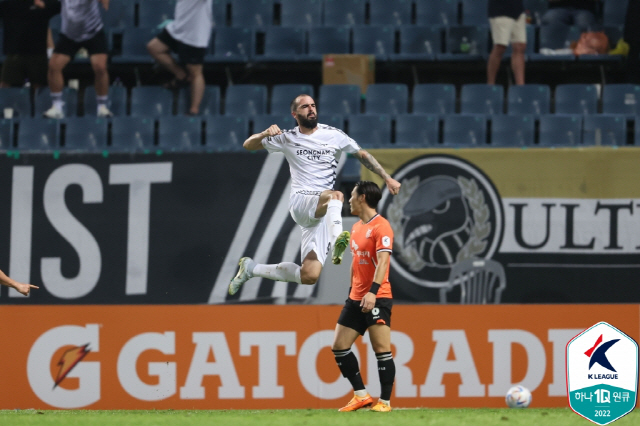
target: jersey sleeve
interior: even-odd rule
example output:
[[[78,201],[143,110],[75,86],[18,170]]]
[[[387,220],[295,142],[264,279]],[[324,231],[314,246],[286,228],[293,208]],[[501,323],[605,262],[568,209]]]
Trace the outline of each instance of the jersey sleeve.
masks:
[[[271,136],[263,139],[262,144],[266,150],[270,153],[279,152],[283,152],[284,145],[286,140],[284,134],[279,134],[281,135]]]
[[[357,144],[358,143],[342,131],[338,130],[341,134],[340,145],[340,150],[344,152],[352,154],[358,152],[362,148]]]
[[[376,252],[385,251],[392,252],[394,235],[392,229],[390,225],[387,221],[383,221],[385,222],[376,227],[375,236],[375,248]]]

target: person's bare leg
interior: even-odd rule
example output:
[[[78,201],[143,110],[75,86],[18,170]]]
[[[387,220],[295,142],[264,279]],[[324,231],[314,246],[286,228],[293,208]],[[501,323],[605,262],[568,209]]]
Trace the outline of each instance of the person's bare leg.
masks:
[[[492,85],[496,83],[496,79],[503,55],[506,50],[506,46],[496,44],[494,45],[487,62],[487,83]]]
[[[161,65],[173,74],[179,80],[185,80],[188,76],[187,71],[176,63],[172,56],[171,57],[169,47],[157,38],[153,38],[147,45],[147,49],[152,57]]]
[[[51,93],[57,93],[62,92],[64,87],[64,83],[63,70],[70,61],[71,60],[70,56],[58,53],[53,53],[49,61],[49,64],[47,76],[49,87]]]
[[[514,75],[516,85],[521,85],[525,84],[525,59],[526,43],[513,43],[512,48],[511,65]]]
[[[96,96],[107,96],[109,88],[109,75],[107,67],[107,54],[95,54],[90,56],[90,60],[94,73],[94,81]]]
[[[190,87],[191,103],[189,113],[192,114],[198,114],[200,109],[200,104],[204,94],[205,86],[205,82],[203,74],[203,64],[188,64],[186,65],[189,75]]]

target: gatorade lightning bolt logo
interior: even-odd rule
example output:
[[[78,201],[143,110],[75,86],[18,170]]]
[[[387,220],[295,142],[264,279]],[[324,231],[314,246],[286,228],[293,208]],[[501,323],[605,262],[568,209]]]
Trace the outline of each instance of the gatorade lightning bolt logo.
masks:
[[[89,344],[84,344],[86,345],[71,348],[64,352],[59,361],[58,364],[60,368],[54,384],[54,389],[61,383],[76,365],[88,354],[90,350],[88,348]]]

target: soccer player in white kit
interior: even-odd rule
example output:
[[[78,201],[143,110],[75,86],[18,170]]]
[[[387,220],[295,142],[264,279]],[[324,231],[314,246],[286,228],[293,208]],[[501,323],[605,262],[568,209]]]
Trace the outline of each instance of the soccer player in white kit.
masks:
[[[315,101],[309,95],[301,94],[291,102],[291,114],[299,125],[295,129],[282,131],[276,124],[262,132],[252,135],[244,142],[243,147],[248,150],[267,149],[270,153],[283,152],[289,164],[291,175],[290,214],[302,230],[301,266],[291,262],[283,262],[276,264],[258,264],[248,257],[240,258],[238,272],[229,285],[229,294],[234,295],[246,281],[253,277],[259,277],[286,282],[295,282],[299,284],[315,284],[322,270],[326,257],[333,245],[333,264],[340,264],[344,251],[349,244],[350,233],[342,230],[341,212],[344,199],[342,192],[333,190],[338,162],[343,152],[353,154],[366,167],[383,178],[390,193],[396,195],[402,185],[390,176],[370,153],[364,150],[352,139],[339,129],[318,123]]]

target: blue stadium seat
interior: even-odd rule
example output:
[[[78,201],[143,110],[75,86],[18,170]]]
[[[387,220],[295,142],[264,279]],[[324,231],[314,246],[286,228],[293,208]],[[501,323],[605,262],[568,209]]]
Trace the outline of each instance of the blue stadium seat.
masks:
[[[241,84],[228,86],[225,95],[225,115],[231,115],[250,116],[267,114],[267,89],[265,85],[249,84]]]
[[[585,115],[583,118],[583,130],[582,141],[584,145],[603,145],[622,146],[626,145],[627,129],[626,117],[622,115],[616,115],[600,114],[598,115]]]
[[[350,29],[341,25],[340,27],[314,27],[309,29],[308,34],[308,44],[309,46],[308,59],[315,60],[320,60],[324,54],[345,54],[350,53],[349,47],[350,39]]]
[[[356,158],[350,155],[348,155],[345,160],[345,162],[340,174],[339,178],[342,183],[347,183],[354,184],[361,180],[361,165],[360,161]]]
[[[527,84],[521,85],[510,86],[507,95],[507,104],[508,114],[514,115],[529,114],[538,115],[550,113],[550,105],[551,101],[550,90],[549,86],[545,84]]]
[[[575,146],[580,144],[582,139],[582,116],[576,115],[553,115],[543,115],[539,117],[539,146]]]
[[[108,123],[107,119],[92,117],[77,117],[64,119],[65,131],[65,139],[64,148],[67,150],[78,150],[92,152],[103,150],[107,148]]]
[[[145,0],[138,2],[138,27],[157,27],[164,22],[174,18],[176,0]]]
[[[462,19],[461,23],[464,25],[487,25],[488,21],[488,0],[461,0],[462,14]]]
[[[458,114],[454,115],[447,115],[443,117],[443,144],[448,147],[481,147],[486,145],[487,122],[484,115],[474,114]]]
[[[352,115],[360,113],[361,88],[357,85],[321,85],[319,91],[319,98],[317,99],[318,111],[319,114],[335,114]]]
[[[241,26],[247,26],[257,28],[263,28],[271,26],[273,24],[274,14],[273,0],[230,0],[231,6],[231,20],[232,26],[238,27]]]
[[[602,98],[602,112],[606,114],[625,114],[629,116],[635,116],[640,115],[640,85],[628,84],[608,84],[603,87]]]
[[[392,125],[390,116],[382,114],[372,115],[353,115],[348,117],[348,132],[349,136],[365,149],[370,148],[382,148],[386,147],[391,148],[392,132]]]
[[[4,110],[6,108],[12,108],[13,110],[14,118],[26,118],[31,117],[31,97],[29,88],[0,88],[0,110]]]
[[[38,118],[42,117],[43,113],[49,109],[52,105],[49,87],[44,87],[39,89],[35,96],[34,109],[34,116]],[[78,95],[77,90],[66,87],[65,86],[62,97],[64,102],[63,111],[66,117],[72,117],[77,115]]]
[[[158,146],[165,150],[175,152],[180,152],[197,151],[203,148],[202,143],[202,119],[199,117],[192,117],[181,115],[177,116],[164,117],[158,121]]]
[[[370,18],[369,21],[370,25],[407,25],[412,24],[412,0],[396,0],[392,1],[384,0],[369,0],[369,14]]]
[[[14,130],[14,124],[13,120],[7,119],[0,119],[0,151],[13,150]]]
[[[404,84],[388,83],[368,84],[365,101],[365,111],[369,114],[392,114],[390,115],[404,114],[408,112],[408,87]]]
[[[443,61],[477,61],[485,59],[488,55],[489,34],[489,30],[487,26],[464,26],[455,26],[447,27],[445,31],[445,52],[437,55],[437,59]]]
[[[278,115],[260,115],[252,117],[253,123],[253,133],[257,133],[269,128],[270,126],[276,124],[282,131],[287,130],[295,128],[297,124],[294,118],[289,114],[280,114]]]
[[[535,120],[533,115],[522,115],[517,116],[497,115],[491,116],[491,146],[500,147],[524,147],[533,145],[535,138]]]
[[[47,151],[51,150],[58,149],[60,145],[59,141],[60,131],[60,121],[55,119],[35,118],[23,118],[19,123],[18,131],[17,146],[19,150]]]
[[[220,108],[221,98],[220,87],[216,85],[206,85],[202,100],[200,104],[199,113],[202,115],[215,115],[220,114]],[[190,104],[190,88],[186,87],[181,89],[178,94],[177,103],[177,114],[186,114],[189,112]]]
[[[396,60],[415,60],[428,61],[435,60],[437,54],[441,53],[440,49],[442,42],[442,28],[435,26],[402,26],[399,30],[400,44],[399,53],[391,56]]]
[[[540,25],[542,16],[548,9],[548,0],[524,0],[524,9],[529,11],[532,20],[532,24],[536,25]]]
[[[319,122],[336,128],[345,131],[345,119],[344,115],[340,114],[323,114],[319,116]]]
[[[113,55],[111,58],[112,62],[117,63],[152,63],[154,60],[149,53],[146,46],[149,41],[158,35],[159,31],[156,27],[142,27],[138,28],[128,27],[123,30],[122,39],[122,47],[120,55]]]
[[[396,116],[395,137],[395,146],[400,147],[417,148],[432,147],[437,145],[439,140],[439,118],[437,115],[417,114],[402,114]]]
[[[568,26],[561,23],[556,25],[544,25],[539,27],[539,35],[538,52],[544,48],[553,50],[562,49],[570,47],[570,43],[577,40],[580,36],[580,30],[574,26]],[[570,61],[575,60],[575,55],[571,54],[550,54],[534,53],[529,55],[529,58],[534,61]]]
[[[173,115],[173,92],[167,89],[157,86],[138,86],[131,89],[131,103],[130,116],[162,116]]]
[[[103,7],[99,7],[105,30],[108,31],[121,30],[125,28],[132,28],[135,24],[134,18],[135,14],[135,3],[129,0],[110,0],[108,9],[104,9]]]
[[[366,0],[324,0],[324,25],[329,26],[352,26],[365,24],[365,20]]]
[[[418,84],[413,87],[413,107],[412,112],[422,114],[450,114],[455,113],[456,91],[454,84],[433,83],[428,84]]]
[[[602,7],[603,23],[606,26],[620,25],[624,25],[627,7],[628,0],[605,0]]]
[[[256,59],[263,61],[293,61],[304,58],[306,54],[305,50],[306,42],[306,32],[303,28],[291,27],[273,27],[265,29],[265,39],[264,54],[256,56]]]
[[[155,125],[153,117],[113,117],[112,121],[110,150],[128,152],[134,152],[152,149],[154,146],[154,127]]]
[[[598,91],[596,86],[592,84],[560,84],[556,86],[554,97],[555,113],[566,114],[594,114],[598,113]]]
[[[315,99],[315,93],[312,85],[308,84],[277,84],[273,86],[270,101],[270,108],[269,110],[271,114],[282,115],[290,111],[290,107],[292,100],[301,94],[306,94]]]
[[[307,0],[303,1],[297,0],[280,0],[280,24],[284,27],[316,27],[322,25],[322,0]]]
[[[487,115],[503,114],[504,108],[504,88],[500,85],[474,84],[464,84],[462,87],[460,101],[461,109],[461,113],[472,114],[489,114]]]
[[[213,11],[214,25],[213,23],[214,28],[226,26],[227,22],[227,10],[228,0],[212,0],[212,7]]]
[[[249,128],[248,119],[243,116],[212,116],[205,118],[205,147],[209,150],[224,152],[229,151],[245,151],[242,145],[249,135]]]
[[[209,62],[220,62],[243,63],[247,62],[253,58],[255,46],[255,34],[253,29],[245,27],[216,27],[213,43],[213,54],[207,55],[205,59]]]
[[[416,25],[433,26],[437,26],[439,25],[446,26],[458,25],[458,0],[415,0],[416,12]]]
[[[127,90],[125,86],[115,86],[113,85],[109,87],[108,98],[108,107],[114,116],[123,116],[127,114]],[[87,86],[84,91],[84,116],[96,116],[97,112],[97,101],[94,86]]]
[[[353,38],[353,54],[374,54],[377,60],[385,60],[394,54],[395,36],[395,32],[393,26],[357,26],[352,28]]]

